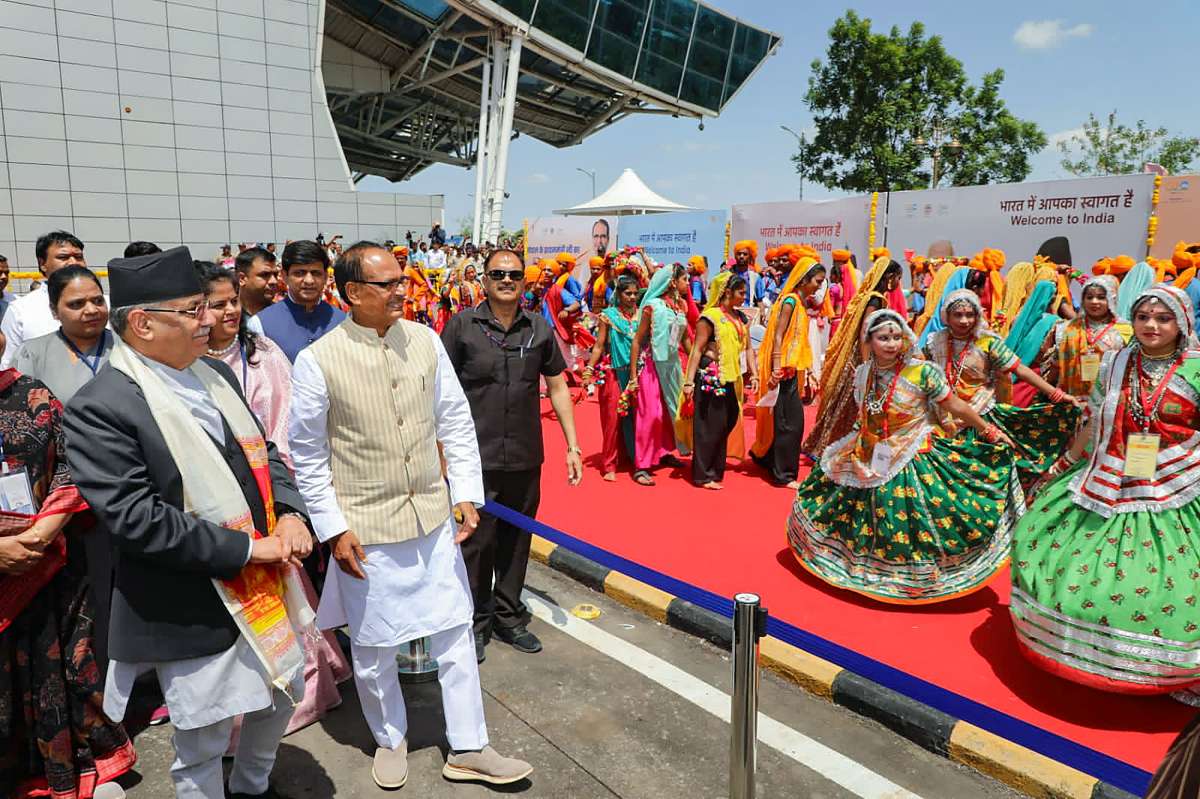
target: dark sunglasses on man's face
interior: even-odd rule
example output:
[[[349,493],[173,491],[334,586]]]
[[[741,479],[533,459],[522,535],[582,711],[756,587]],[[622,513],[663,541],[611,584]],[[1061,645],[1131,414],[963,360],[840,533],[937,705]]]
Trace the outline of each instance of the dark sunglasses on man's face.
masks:
[[[524,270],[491,270],[486,273],[490,280],[498,282],[502,281],[506,279],[516,283],[524,278]]]

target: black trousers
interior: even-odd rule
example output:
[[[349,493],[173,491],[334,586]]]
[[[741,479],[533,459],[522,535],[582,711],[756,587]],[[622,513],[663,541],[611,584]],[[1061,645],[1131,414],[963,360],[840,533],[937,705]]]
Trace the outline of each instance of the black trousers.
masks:
[[[528,624],[531,615],[521,600],[530,552],[531,534],[482,510],[479,524],[474,534],[461,545],[474,600],[474,631],[490,636],[493,624],[506,628]],[[523,471],[483,471],[486,500],[498,503],[532,518],[536,516],[540,500],[540,469]]]
[[[773,443],[761,461],[776,482],[784,484],[797,480],[802,441],[805,433],[804,407],[798,391],[798,378],[794,376],[780,382],[778,398],[773,410]]]
[[[700,485],[710,482],[720,482],[725,474],[728,436],[741,421],[742,409],[733,383],[727,383],[723,394],[719,397],[713,392],[697,389],[694,393],[692,479],[694,484]]]

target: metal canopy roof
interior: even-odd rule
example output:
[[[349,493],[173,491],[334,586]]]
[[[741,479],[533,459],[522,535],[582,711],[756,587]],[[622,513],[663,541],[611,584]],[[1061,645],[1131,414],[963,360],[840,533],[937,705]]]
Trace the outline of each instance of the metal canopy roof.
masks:
[[[433,163],[473,166],[476,154],[482,72],[487,62],[488,32],[498,26],[526,30],[513,125],[514,135],[528,135],[558,147],[570,146],[631,114],[666,114],[691,117],[716,116],[779,44],[782,38],[691,0],[338,0],[327,0],[325,35],[389,69],[391,91],[358,93],[341,87],[328,89],[328,102],[346,158],[357,179],[372,173],[399,182]]]

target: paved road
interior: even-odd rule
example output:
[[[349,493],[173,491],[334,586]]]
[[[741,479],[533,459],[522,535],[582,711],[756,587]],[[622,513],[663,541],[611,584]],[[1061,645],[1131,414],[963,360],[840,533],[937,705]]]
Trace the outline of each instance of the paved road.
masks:
[[[530,781],[501,790],[447,782],[440,777],[444,746],[440,700],[436,684],[405,687],[411,717],[409,784],[397,796],[467,799],[503,792],[558,799],[716,799],[727,796],[729,725],[713,712],[728,712],[723,693],[731,691],[728,654],[637,614],[535,563],[530,566],[529,585],[540,617],[530,626],[545,642],[546,652],[527,657],[501,644],[490,645],[482,673],[490,735],[499,750],[530,760],[537,768]],[[760,736],[771,741],[758,747],[759,796],[813,799],[947,799],[1016,797],[1009,788],[929,753],[888,730],[764,673],[761,686]],[[284,739],[273,778],[278,791],[290,799],[384,797],[370,778],[370,758],[375,748],[365,728],[351,682],[343,685],[344,703],[321,722]],[[127,784],[132,799],[164,799],[172,795],[167,771],[170,761],[170,726],[147,729],[136,737],[140,774]],[[564,611],[586,602],[603,610],[598,621],[584,623]]]

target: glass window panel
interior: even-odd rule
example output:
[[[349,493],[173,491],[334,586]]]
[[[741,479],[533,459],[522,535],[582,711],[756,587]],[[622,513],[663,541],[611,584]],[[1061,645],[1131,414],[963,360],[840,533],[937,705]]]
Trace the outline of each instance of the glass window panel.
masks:
[[[594,27],[588,47],[587,57],[596,63],[628,77],[633,76],[650,0],[599,0]]]
[[[685,76],[682,89],[679,96],[681,100],[709,109],[716,111],[720,109],[722,93],[722,82],[689,70]]]
[[[768,33],[739,24],[734,39],[734,43],[731,54],[731,63],[722,103],[732,96],[767,55],[773,39]]]
[[[527,22],[531,19],[534,8],[534,0],[497,0],[497,4]],[[412,2],[410,0],[405,1]]]
[[[449,9],[448,4],[442,0],[400,0],[401,4],[429,19],[434,21],[438,21],[446,14]]]
[[[543,0],[539,3],[534,24],[540,29],[567,45],[582,52],[587,44],[587,36],[597,0]]]
[[[735,30],[735,24],[733,20],[717,11],[702,5],[698,13],[680,99],[715,111],[720,108],[726,71],[729,60],[729,50]]]
[[[656,0],[652,11],[636,78],[640,82],[675,96],[678,90],[687,54],[688,41],[695,16],[696,4],[693,0]]]

